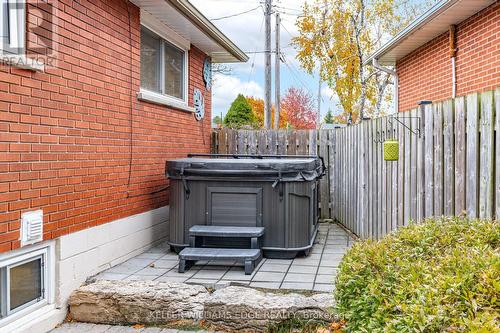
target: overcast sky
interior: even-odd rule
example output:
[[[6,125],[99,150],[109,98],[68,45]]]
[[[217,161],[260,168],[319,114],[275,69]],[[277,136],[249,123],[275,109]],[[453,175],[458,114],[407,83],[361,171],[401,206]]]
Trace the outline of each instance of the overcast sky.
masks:
[[[264,54],[254,52],[262,52],[264,48],[264,23],[263,6],[260,0],[190,0],[207,18],[214,19],[213,23],[239,47],[251,57],[247,63],[230,65],[233,69],[231,75],[216,77],[212,92],[213,96],[212,117],[226,113],[231,103],[239,93],[249,96],[264,97]],[[318,91],[318,76],[312,76],[303,71],[295,57],[296,52],[290,44],[292,36],[297,36],[298,32],[295,23],[297,16],[301,13],[304,0],[273,0],[274,9],[280,11],[282,23],[280,45],[287,64],[281,63],[281,92],[282,96],[287,89],[292,86],[300,87],[310,92],[316,102]],[[332,100],[331,90],[323,83],[322,96],[322,115],[326,114],[329,107],[336,111],[336,102]],[[275,44],[274,38],[275,20],[273,15],[272,22],[272,50]],[[224,19],[217,19],[226,16],[241,13],[248,10],[252,10],[244,14]],[[274,54],[272,60],[274,78]],[[274,93],[274,81],[272,90]]]

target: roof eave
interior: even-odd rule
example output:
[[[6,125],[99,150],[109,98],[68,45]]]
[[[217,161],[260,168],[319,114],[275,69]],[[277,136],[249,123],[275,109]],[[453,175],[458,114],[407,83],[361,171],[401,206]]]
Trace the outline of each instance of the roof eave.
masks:
[[[212,62],[246,62],[250,58],[240,49],[194,6],[187,0],[166,0],[202,31],[224,48],[227,52],[227,55],[223,52],[212,54]]]
[[[442,0],[436,4],[424,14],[417,18],[404,29],[388,42],[379,49],[363,62],[363,64],[371,64],[374,59],[379,59],[415,31],[419,29],[444,11],[448,8],[455,4],[458,0]],[[383,61],[379,61],[381,65],[396,65],[393,63],[384,63]]]

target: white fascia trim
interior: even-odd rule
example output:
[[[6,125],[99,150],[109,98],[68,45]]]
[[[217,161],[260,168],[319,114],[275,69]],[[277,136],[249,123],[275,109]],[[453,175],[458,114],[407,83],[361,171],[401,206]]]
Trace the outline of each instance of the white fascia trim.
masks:
[[[137,96],[138,99],[144,101],[153,103],[163,105],[179,110],[193,113],[195,112],[194,107],[188,106],[188,104],[180,100],[161,94],[153,92],[143,89],[141,89]]]
[[[29,58],[24,55],[18,55],[0,54],[0,63],[23,69],[34,71],[38,71],[43,72],[45,68],[44,63],[35,59]]]
[[[176,32],[172,29],[161,22],[157,19],[151,14],[143,9],[142,8],[140,13],[141,19],[141,24],[156,34],[179,48],[183,50],[187,53],[190,49],[191,44],[189,40],[183,37]]]
[[[227,52],[233,56],[236,60],[231,62],[245,62],[249,59],[248,55],[241,50],[226,36],[188,0],[166,0],[193,23],[196,26],[218,44],[224,48]]]
[[[432,7],[422,15],[418,17],[413,21],[409,25],[376,51],[376,52],[369,56],[363,63],[365,65],[372,63],[373,59],[379,59],[405,39],[409,36],[414,32],[422,27],[437,16],[447,9],[454,5],[454,4],[460,0],[441,0]]]

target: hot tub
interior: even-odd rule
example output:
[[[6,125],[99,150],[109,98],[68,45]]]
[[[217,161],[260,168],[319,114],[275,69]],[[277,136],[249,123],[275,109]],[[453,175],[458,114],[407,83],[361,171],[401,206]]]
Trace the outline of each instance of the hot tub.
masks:
[[[265,227],[260,246],[266,258],[292,258],[301,253],[309,253],[317,233],[318,225],[318,188],[319,178],[324,174],[324,164],[320,158],[313,156],[259,156],[237,155],[190,155],[190,157],[166,162],[166,174],[170,180],[170,220],[169,245],[177,252],[189,245],[189,229],[195,225]],[[246,247],[246,244],[233,241],[229,243],[223,239],[211,239],[204,245],[208,247]]]

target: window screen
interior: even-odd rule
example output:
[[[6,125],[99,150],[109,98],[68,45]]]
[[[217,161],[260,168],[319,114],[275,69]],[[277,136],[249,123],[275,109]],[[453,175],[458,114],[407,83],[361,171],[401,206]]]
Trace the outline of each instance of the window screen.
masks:
[[[10,302],[9,307],[11,312],[22,306],[42,298],[42,259],[41,257],[34,260],[26,262],[17,266],[11,267],[9,271],[9,281],[10,286],[9,290],[10,298]]]

